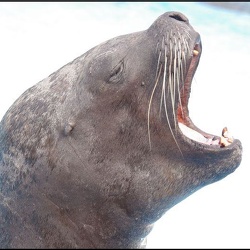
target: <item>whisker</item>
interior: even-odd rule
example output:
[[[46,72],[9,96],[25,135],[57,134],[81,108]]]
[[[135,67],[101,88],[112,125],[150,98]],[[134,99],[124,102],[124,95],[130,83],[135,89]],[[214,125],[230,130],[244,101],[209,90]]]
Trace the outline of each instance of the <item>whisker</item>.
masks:
[[[176,46],[177,48],[176,43],[176,38],[175,40],[174,54],[174,58],[173,67],[174,65],[173,72],[173,85],[171,97],[172,105],[173,115],[175,127],[176,129],[176,124],[175,107],[175,97],[176,85],[177,65],[177,55]]]
[[[183,156],[182,152],[179,146],[172,129],[170,124],[167,108],[166,101],[167,103],[166,96],[166,91],[165,91],[163,93],[164,104],[164,108],[166,117],[170,131],[177,146],[182,156]],[[165,89],[165,85],[166,71],[167,62],[166,57],[167,59],[166,54],[166,45],[165,48],[165,55],[164,70],[163,81],[164,91]],[[171,49],[170,51],[172,51]],[[170,61],[171,63],[171,60]]]
[[[172,66],[171,62],[173,61],[172,58],[172,42],[170,42],[169,47],[170,54],[169,65],[169,79],[168,92],[168,96],[170,92],[170,96],[171,94],[172,79],[171,69],[172,70],[171,68]]]
[[[168,47],[165,43],[165,38],[163,35],[162,43],[162,47],[159,51],[156,73],[155,78],[156,78],[155,82],[150,98],[148,106],[147,122],[148,132],[148,138],[149,142],[150,150],[152,150],[151,134],[150,129],[150,114],[152,107],[152,101],[156,91],[157,86],[159,82],[160,77],[163,70],[162,85],[161,96],[160,101],[159,114],[161,117],[162,109],[163,107],[169,129],[177,146],[177,147],[183,157],[181,149],[177,141],[173,130],[170,123],[170,116],[169,111],[167,108],[167,98],[169,98],[169,104],[172,105],[171,112],[171,116],[173,115],[175,129],[176,129],[178,120],[177,119],[175,111],[175,105],[176,93],[182,112],[183,112],[181,100],[181,83],[182,85],[184,80],[185,66],[185,54],[189,49],[188,42],[181,37],[179,32],[179,37],[171,36],[171,30],[170,33],[170,43],[168,43]],[[165,58],[164,59],[164,64],[161,63],[161,57]],[[162,52],[164,48],[164,55]],[[166,56],[168,51],[168,57]],[[169,51],[166,50],[169,49]]]
[[[186,29],[182,28],[181,29],[184,34],[185,32],[185,35],[189,38],[187,39],[191,40],[191,35],[190,34]]]
[[[148,124],[148,135],[149,141],[150,151],[152,147],[151,144],[150,128],[150,113],[151,107],[153,96],[155,92],[155,90],[157,86],[161,72],[162,68],[162,64],[161,63],[157,79],[156,80],[155,84],[150,97],[148,109],[148,116],[147,118],[148,122],[147,126]]]
[[[163,100],[163,91],[164,91],[162,87],[162,90],[160,102],[159,114],[159,118],[161,114],[161,108]],[[162,48],[165,49],[165,45],[164,42],[165,44],[164,38],[165,38],[163,35],[162,44]]]
[[[184,39],[184,46],[186,50],[185,52],[191,53],[190,52],[190,48],[188,42],[187,43],[186,39]]]
[[[181,97],[181,92],[180,85],[182,82],[183,89],[184,91],[184,74],[182,66],[182,63],[184,63],[182,56],[182,47],[180,42],[179,40],[178,47],[179,47],[178,54],[178,75],[177,73],[178,78],[177,82],[178,86],[178,95],[179,105],[181,109],[182,115],[182,117],[184,117],[183,110],[182,102]]]
[[[182,63],[183,75],[182,74],[183,78],[183,82],[184,80],[184,72],[186,72],[187,68],[186,67],[186,63],[185,65],[186,59],[185,53],[186,52],[182,51],[183,65]],[[184,64],[184,68],[183,66]]]
[[[159,42],[157,42],[156,49],[155,51],[156,53],[159,45]]]
[[[184,117],[183,110],[182,102],[181,97],[181,93],[180,84],[183,83],[183,90],[184,88],[183,76],[182,65],[181,57],[181,53],[180,50],[178,54],[179,54],[178,58],[179,56],[178,65],[178,75],[177,73],[178,78],[177,82],[178,86],[178,95],[179,105],[181,109],[182,115],[182,117]]]
[[[157,78],[158,70],[159,70],[159,66],[161,54],[161,50],[160,50],[158,59],[157,63],[157,67],[156,71],[155,80]]]

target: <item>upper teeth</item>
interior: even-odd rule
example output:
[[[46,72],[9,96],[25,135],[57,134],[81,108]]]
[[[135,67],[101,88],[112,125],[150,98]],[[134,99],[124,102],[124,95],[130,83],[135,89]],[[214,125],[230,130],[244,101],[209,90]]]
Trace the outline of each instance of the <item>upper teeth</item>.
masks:
[[[195,56],[199,54],[199,51],[195,50],[193,50],[193,55],[195,55]]]

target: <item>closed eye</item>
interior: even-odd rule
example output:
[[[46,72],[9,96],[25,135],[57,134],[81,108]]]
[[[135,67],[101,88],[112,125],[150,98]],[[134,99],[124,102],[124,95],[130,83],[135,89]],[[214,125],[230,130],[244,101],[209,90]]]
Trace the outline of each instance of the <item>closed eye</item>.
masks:
[[[109,82],[115,83],[119,81],[121,77],[124,67],[124,63],[122,60],[112,71],[110,75]]]

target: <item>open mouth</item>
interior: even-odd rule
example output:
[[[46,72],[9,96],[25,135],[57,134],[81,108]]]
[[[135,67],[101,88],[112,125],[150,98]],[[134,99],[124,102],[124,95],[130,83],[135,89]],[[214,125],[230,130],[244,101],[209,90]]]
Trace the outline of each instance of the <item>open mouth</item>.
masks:
[[[188,102],[190,94],[192,80],[198,65],[201,54],[202,49],[200,39],[195,45],[193,49],[193,53],[191,62],[186,76],[184,85],[181,90],[180,99],[178,104],[177,113],[177,118],[179,127],[183,135],[194,141],[207,145],[211,145],[215,147],[224,147],[228,146],[232,143],[234,139],[229,133],[226,127],[222,129],[222,133],[221,136],[218,136],[207,133],[195,126],[189,116],[188,106]]]

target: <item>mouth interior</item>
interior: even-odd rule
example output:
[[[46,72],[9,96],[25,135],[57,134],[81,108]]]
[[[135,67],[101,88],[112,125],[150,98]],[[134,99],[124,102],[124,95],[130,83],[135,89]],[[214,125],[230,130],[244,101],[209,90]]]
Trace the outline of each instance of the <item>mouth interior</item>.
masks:
[[[196,43],[193,49],[193,54],[191,62],[186,76],[184,85],[181,90],[180,99],[177,110],[177,118],[179,127],[182,133],[187,137],[199,143],[210,145],[217,147],[224,147],[230,145],[233,141],[233,137],[230,136],[226,128],[222,129],[222,133],[221,137],[207,133],[195,126],[189,116],[188,106],[188,102],[190,95],[192,79],[197,68],[201,54],[201,43]]]

